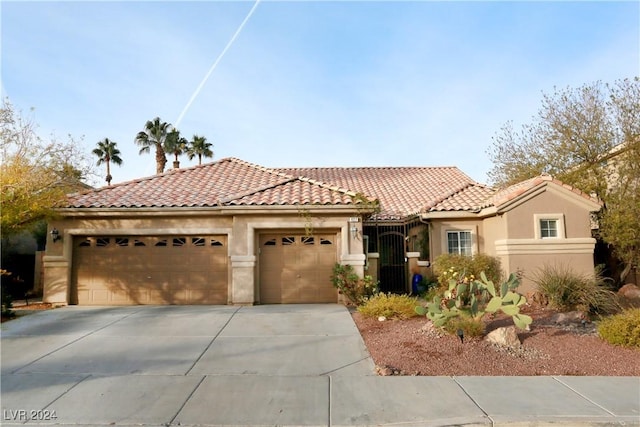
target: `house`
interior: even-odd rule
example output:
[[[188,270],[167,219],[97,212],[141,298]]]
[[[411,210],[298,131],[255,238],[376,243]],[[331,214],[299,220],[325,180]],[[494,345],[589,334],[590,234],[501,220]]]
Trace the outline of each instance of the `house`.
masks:
[[[67,206],[59,210],[60,217],[48,226],[61,237],[54,242],[50,235],[44,260],[45,301],[57,303],[113,305],[130,304],[233,304],[338,302],[338,296],[329,279],[334,263],[351,264],[359,275],[370,274],[380,281],[382,291],[408,292],[410,268],[428,269],[428,261],[443,253],[473,254],[481,251],[501,258],[505,271],[530,270],[545,262],[565,262],[583,271],[592,271],[594,241],[590,236],[590,214],[601,206],[586,195],[551,178],[542,176],[499,191],[477,183],[454,167],[266,168],[231,157],[212,163],[70,195]]]

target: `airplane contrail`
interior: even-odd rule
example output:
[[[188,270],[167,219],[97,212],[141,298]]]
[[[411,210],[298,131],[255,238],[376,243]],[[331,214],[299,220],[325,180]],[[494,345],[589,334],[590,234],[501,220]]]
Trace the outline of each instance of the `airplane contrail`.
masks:
[[[233,43],[242,30],[244,26],[249,19],[250,18],[260,2],[260,0],[256,0],[253,6],[232,37],[209,69],[207,73],[200,83],[183,109],[175,123],[175,128],[178,128],[180,123],[193,102],[204,86],[212,73],[229,48],[230,48]]]

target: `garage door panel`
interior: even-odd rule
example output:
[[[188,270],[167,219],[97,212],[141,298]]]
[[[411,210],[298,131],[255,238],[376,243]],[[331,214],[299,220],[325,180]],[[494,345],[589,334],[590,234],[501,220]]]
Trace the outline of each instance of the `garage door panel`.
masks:
[[[110,237],[81,237],[74,239],[73,276],[73,286],[78,304],[118,304],[227,304],[228,262],[226,236],[134,236]]]
[[[337,302],[337,292],[331,283],[330,276],[337,257],[335,242],[335,235],[329,234],[310,236],[303,234],[285,233],[280,235],[270,234],[261,235],[259,240],[260,248],[260,302],[265,303],[304,303]]]

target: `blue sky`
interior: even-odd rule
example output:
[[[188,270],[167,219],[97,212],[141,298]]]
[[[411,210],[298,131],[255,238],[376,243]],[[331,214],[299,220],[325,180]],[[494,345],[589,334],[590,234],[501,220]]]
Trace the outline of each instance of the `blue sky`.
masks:
[[[504,122],[513,121],[516,126],[529,121],[541,105],[542,93],[601,80],[605,82],[640,75],[640,2],[452,2],[276,1],[262,0],[190,106],[178,127],[185,136],[201,134],[214,144],[215,159],[232,156],[269,167],[290,166],[457,166],[478,182],[486,182],[486,173],[491,167],[486,151]],[[69,134],[82,139],[88,153],[105,136],[117,142],[125,163],[112,169],[113,184],[155,173],[154,155],[139,155],[133,140],[146,121],[157,116],[174,125],[201,81],[252,8],[254,1],[140,2],[0,2],[2,47],[2,93],[19,109],[31,113],[43,137],[53,133],[62,140]],[[182,157],[182,166],[195,164]],[[98,168],[100,185],[105,173]]]

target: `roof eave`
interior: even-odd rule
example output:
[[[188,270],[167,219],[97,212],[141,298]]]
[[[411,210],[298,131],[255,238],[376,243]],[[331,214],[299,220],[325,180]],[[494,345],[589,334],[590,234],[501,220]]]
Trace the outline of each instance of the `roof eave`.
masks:
[[[432,211],[424,213],[419,216],[424,220],[443,219],[460,218],[477,218],[479,215],[477,211],[465,211],[457,210],[455,211]]]
[[[310,204],[308,205],[259,205],[237,206],[193,207],[117,207],[75,208],[60,208],[55,211],[62,217],[99,217],[122,216],[193,216],[259,214],[287,213],[299,214],[305,212],[316,214],[329,213],[333,214],[345,212],[351,215],[355,213],[363,215],[373,213],[372,209],[356,205],[318,205]]]

